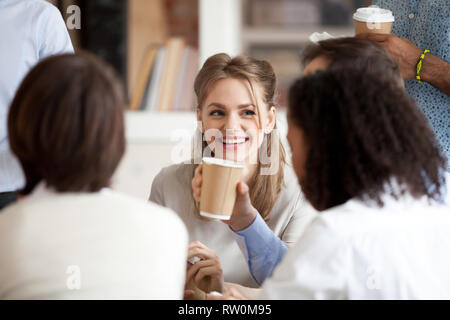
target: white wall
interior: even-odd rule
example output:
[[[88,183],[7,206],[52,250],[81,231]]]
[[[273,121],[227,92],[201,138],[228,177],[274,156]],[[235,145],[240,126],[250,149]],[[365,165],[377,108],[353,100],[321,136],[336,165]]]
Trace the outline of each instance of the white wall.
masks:
[[[214,54],[223,52],[233,56],[241,53],[241,34],[242,26],[241,11],[242,5],[241,0],[199,0],[199,46],[200,66],[202,66],[206,59],[210,56]]]

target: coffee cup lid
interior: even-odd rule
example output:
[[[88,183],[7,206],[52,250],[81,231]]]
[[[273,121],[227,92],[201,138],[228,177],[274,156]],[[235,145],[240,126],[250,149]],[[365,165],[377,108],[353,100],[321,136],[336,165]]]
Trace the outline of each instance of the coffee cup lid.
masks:
[[[370,7],[359,8],[353,15],[353,19],[358,21],[365,22],[394,22],[394,17],[391,11],[389,10],[380,8],[376,6],[368,6]]]
[[[228,167],[239,168],[243,168],[246,166],[241,162],[234,162],[234,161],[217,158],[207,157],[205,157],[201,160],[205,163],[218,165]]]

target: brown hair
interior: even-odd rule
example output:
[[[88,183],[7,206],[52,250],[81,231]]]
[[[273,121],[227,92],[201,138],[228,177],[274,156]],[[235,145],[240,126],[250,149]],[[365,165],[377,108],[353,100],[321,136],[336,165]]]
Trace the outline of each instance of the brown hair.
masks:
[[[21,194],[29,194],[40,181],[45,181],[47,185],[59,192],[78,191],[94,192],[109,185],[111,177],[124,153],[125,147],[123,111],[125,106],[123,90],[111,68],[92,55],[85,53],[59,55],[47,58],[38,63],[28,74],[22,82],[12,103],[8,119],[8,130],[11,149],[21,163],[26,179],[26,184]]]
[[[257,96],[256,86],[263,90],[261,99],[265,105],[269,107],[274,106],[274,102],[276,83],[276,77],[272,67],[268,62],[241,55],[233,58],[224,53],[219,53],[208,58],[195,79],[194,88],[198,102],[198,108],[201,109],[204,101],[215,83],[220,80],[228,78],[243,79],[249,83],[255,102],[260,127],[261,121]],[[265,220],[269,219],[271,211],[278,197],[284,182],[285,151],[281,141],[279,141],[278,158],[279,167],[277,173],[272,175],[263,175],[259,174],[262,166],[259,160],[257,169],[253,177],[249,180],[250,198],[253,205]],[[274,132],[265,135],[263,146],[267,145],[267,155],[271,157],[271,148],[272,134],[277,134]],[[207,143],[203,140],[202,147],[202,152],[207,147]]]
[[[304,167],[305,177],[301,178],[300,184],[306,197],[317,210],[324,210],[341,204],[354,197],[369,202],[375,201],[379,206],[383,206],[382,195],[386,192],[397,198],[406,192],[417,198],[424,196],[442,202],[441,188],[445,183],[444,173],[446,168],[446,159],[439,153],[438,143],[425,117],[404,90],[399,90],[397,83],[391,79],[382,79],[351,68],[344,72],[337,70],[320,71],[296,81],[289,90],[289,116],[295,126],[301,129],[309,147]],[[378,65],[379,70],[384,70],[384,65]]]
[[[403,87],[403,80],[398,65],[392,56],[379,44],[373,41],[351,37],[338,38],[325,40],[307,46],[302,53],[302,63],[305,66],[317,57],[325,57],[330,62],[326,70],[359,70],[360,72],[369,74],[375,77],[393,79]]]

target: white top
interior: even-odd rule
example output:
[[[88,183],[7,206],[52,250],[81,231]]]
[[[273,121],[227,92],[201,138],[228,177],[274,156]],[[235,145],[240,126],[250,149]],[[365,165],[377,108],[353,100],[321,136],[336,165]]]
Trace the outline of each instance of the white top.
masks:
[[[294,247],[289,250],[275,271],[272,278],[266,280],[263,285],[263,291],[259,298],[264,299],[450,299],[450,205],[433,205],[407,197],[397,201],[390,197],[385,197],[385,204],[383,208],[370,207],[357,200],[351,200],[344,204],[320,213]]]
[[[190,242],[198,240],[217,253],[223,269],[225,281],[236,283],[249,287],[258,287],[257,282],[252,278],[245,258],[236,242],[234,233],[226,224],[217,220],[203,220],[195,214],[195,205],[193,200],[191,183],[193,176],[193,164],[177,164],[162,169],[160,173],[154,179],[151,190],[150,200],[174,210],[184,222],[187,228]],[[317,213],[305,200],[291,166],[286,166],[285,172],[285,185],[282,189],[271,213],[268,225],[274,234],[286,242],[295,242],[309,223]]]
[[[73,52],[71,41],[63,19],[58,9],[46,1],[40,0],[0,0],[0,41],[1,45],[0,56],[0,175],[0,192],[14,191],[24,186],[24,179],[21,168],[17,160],[10,151],[7,135],[7,117],[10,104],[20,83],[31,68],[40,60],[50,55],[67,52]]]
[[[181,221],[171,210],[123,195],[107,189],[94,193],[55,193],[39,185],[31,195],[20,201],[5,208],[0,214],[0,299],[181,299],[183,295],[187,250],[187,232]]]

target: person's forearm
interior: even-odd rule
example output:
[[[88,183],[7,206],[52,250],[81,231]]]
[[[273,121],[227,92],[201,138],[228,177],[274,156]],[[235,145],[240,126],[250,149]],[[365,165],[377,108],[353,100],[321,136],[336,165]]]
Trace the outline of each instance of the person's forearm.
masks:
[[[281,260],[289,247],[288,244],[277,237],[264,221],[259,214],[258,214],[254,222],[247,228],[238,232],[234,232],[237,243],[247,260],[251,275],[260,286],[266,278],[271,276],[274,270]]]
[[[422,66],[421,73],[421,77],[424,81],[429,83],[445,94],[450,96],[450,63],[443,60],[438,57],[431,54],[426,54]]]

